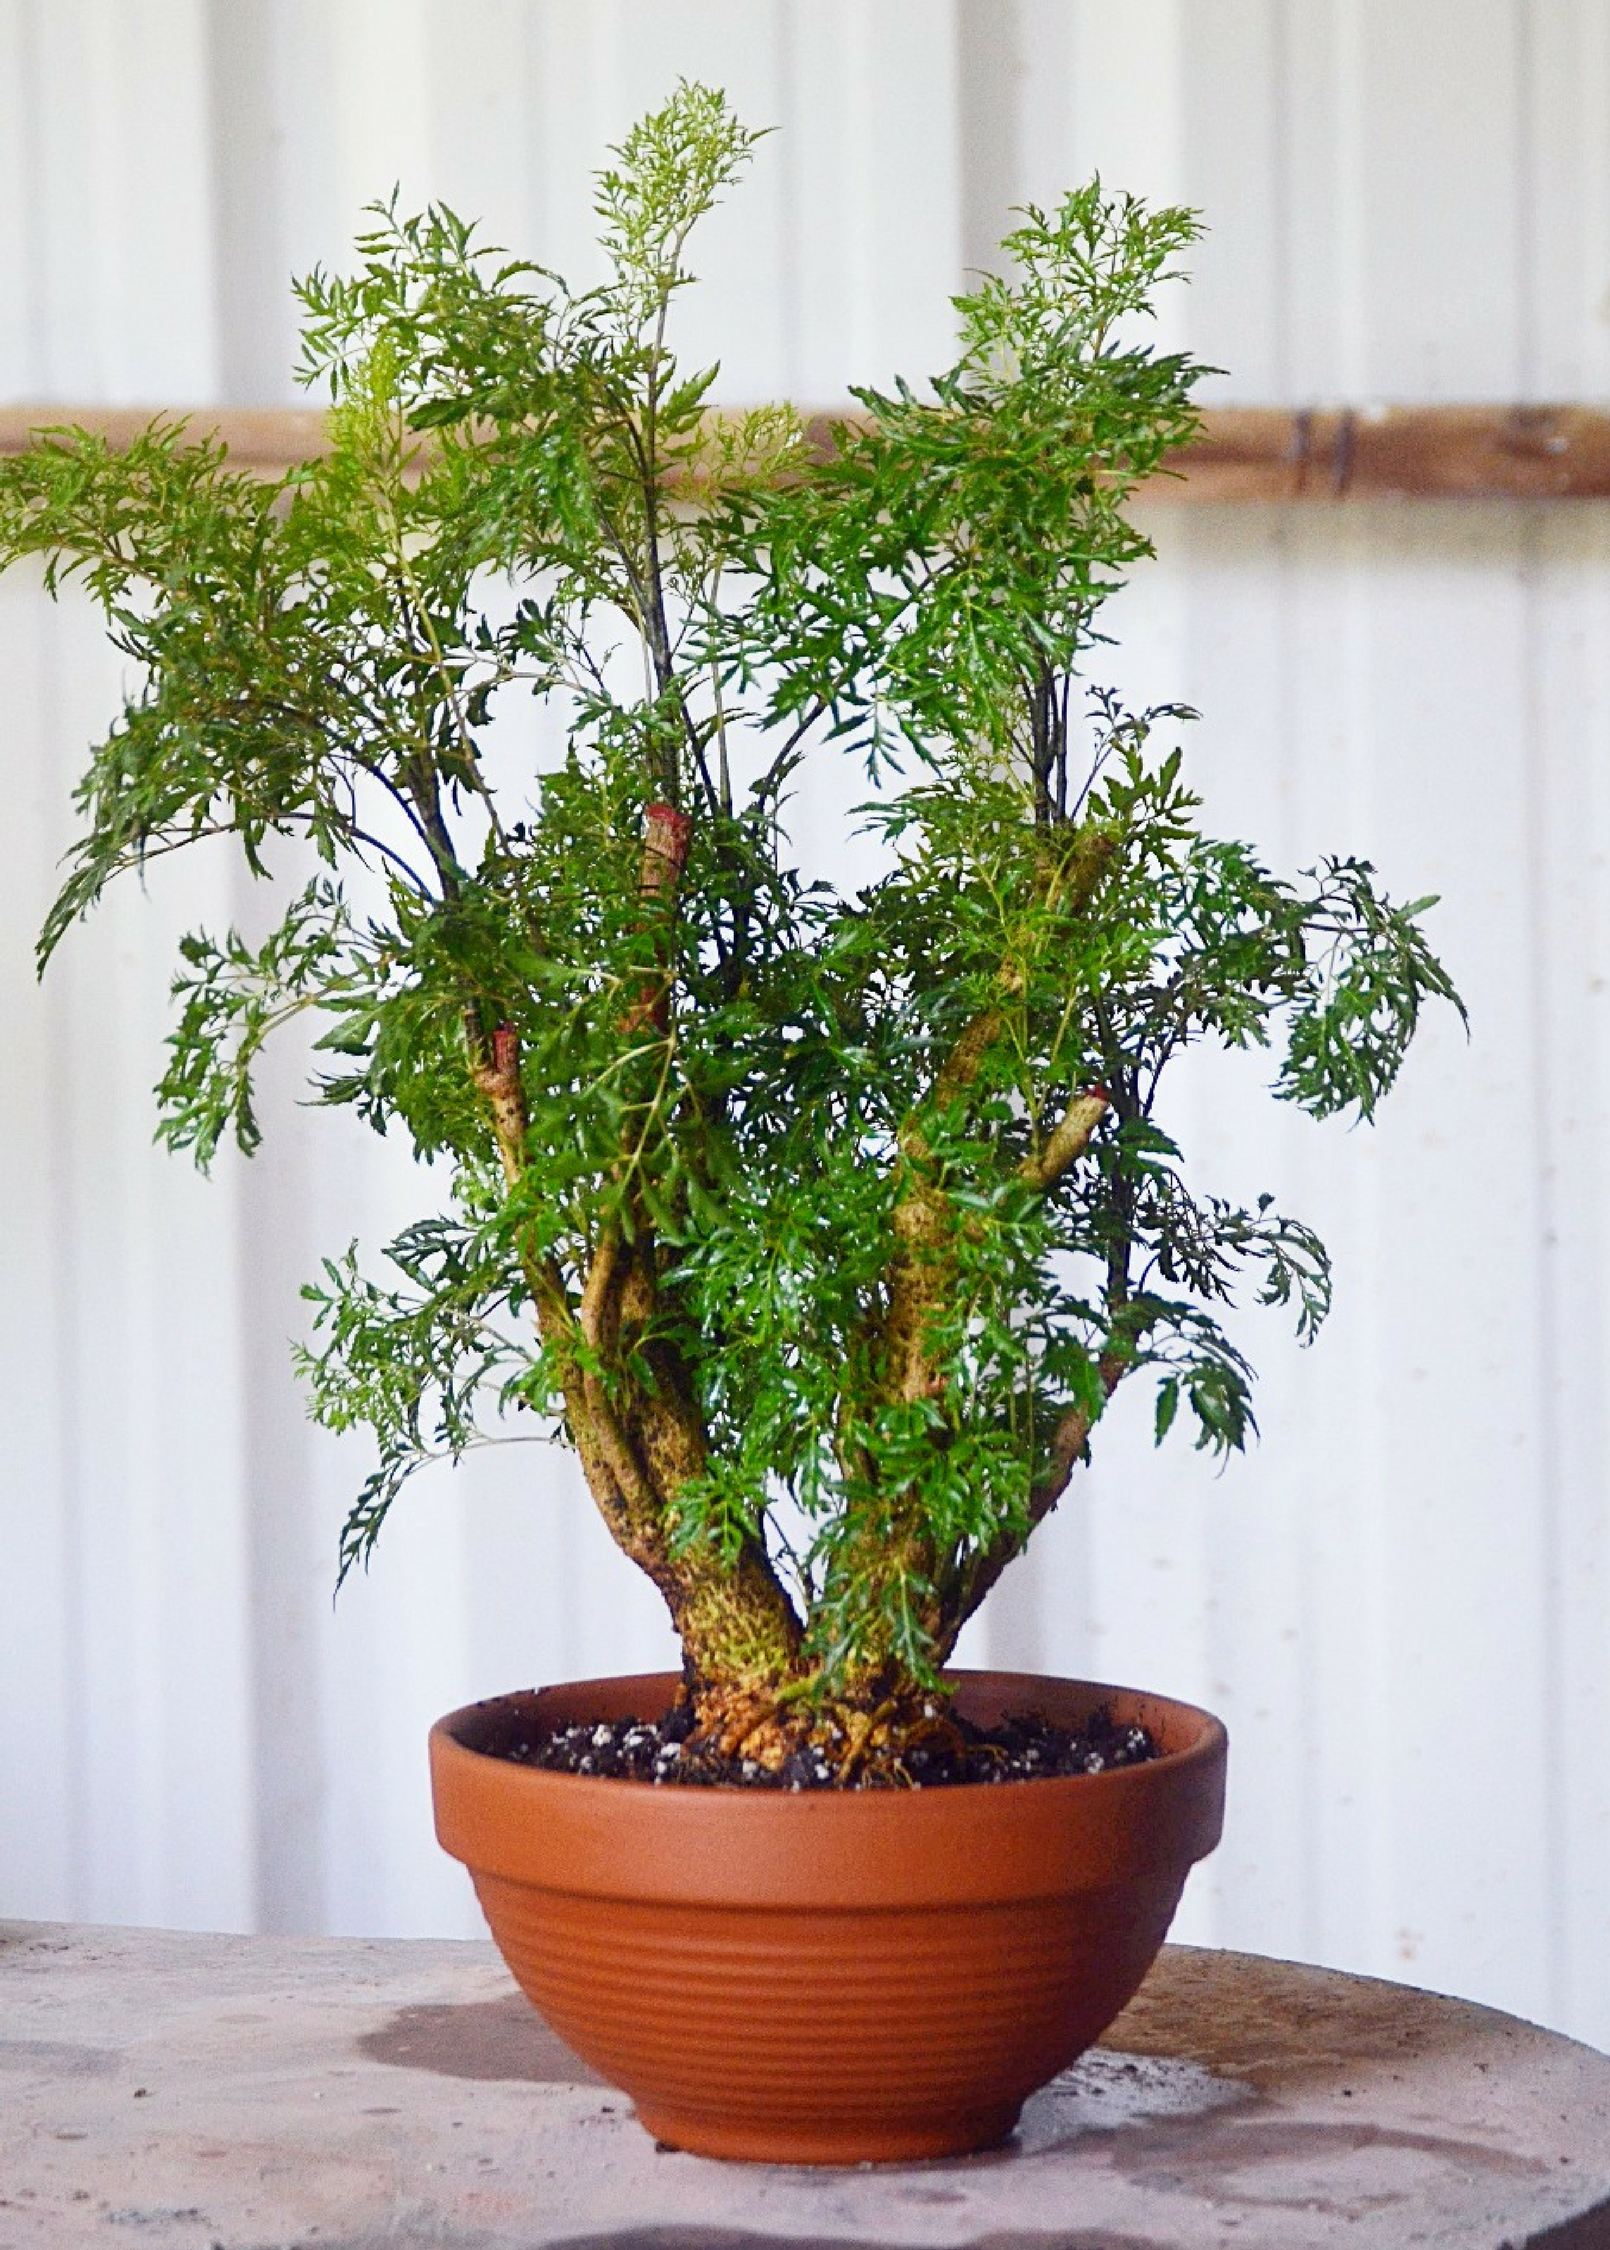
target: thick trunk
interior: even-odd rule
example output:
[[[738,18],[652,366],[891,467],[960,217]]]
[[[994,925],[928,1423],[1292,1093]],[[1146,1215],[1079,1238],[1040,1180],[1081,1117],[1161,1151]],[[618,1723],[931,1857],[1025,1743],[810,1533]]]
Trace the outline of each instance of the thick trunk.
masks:
[[[780,1687],[797,1670],[801,1638],[800,1622],[759,1541],[746,1540],[730,1566],[706,1547],[674,1548],[677,1496],[707,1465],[705,1434],[686,1370],[670,1342],[651,1334],[655,1287],[647,1244],[622,1257],[615,1284],[597,1307],[584,1305],[584,1326],[591,1349],[618,1372],[613,1400],[598,1375],[583,1375],[571,1427],[589,1431],[589,1443],[578,1442],[592,1492],[619,1545],[650,1574],[666,1602],[683,1649],[685,1675],[695,1700],[717,1684],[754,1692]],[[647,1363],[651,1387],[645,1388],[625,1372],[634,1359]]]
[[[628,1416],[609,1405],[597,1380],[578,1376],[567,1391],[569,1424],[593,1499],[616,1543],[652,1580],[663,1596],[682,1647],[685,1678],[696,1705],[712,1695],[773,1696],[799,1673],[801,1637],[799,1617],[758,1541],[747,1541],[731,1566],[705,1548],[674,1552],[672,1532],[677,1479],[660,1484],[677,1463],[687,1475],[689,1424],[684,1410],[664,1397],[640,1401]]]

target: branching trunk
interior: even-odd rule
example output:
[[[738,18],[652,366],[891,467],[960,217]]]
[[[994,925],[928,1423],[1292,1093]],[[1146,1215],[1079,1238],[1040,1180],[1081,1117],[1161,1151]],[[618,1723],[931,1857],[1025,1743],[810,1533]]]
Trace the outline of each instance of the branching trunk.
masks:
[[[910,1404],[943,1397],[944,1378],[934,1340],[936,1325],[955,1298],[960,1230],[967,1223],[948,1193],[921,1113],[912,1113],[898,1136],[902,1185],[893,1212],[894,1243],[881,1314],[868,1346],[882,1365],[882,1395],[890,1404]],[[868,1613],[899,1616],[901,1600],[913,1600],[918,1635],[945,1657],[982,1595],[952,1557],[939,1551],[916,1494],[886,1494],[848,1544],[840,1565],[849,1579],[869,1590]],[[934,1118],[969,1096],[993,1051],[1009,1031],[1010,1011],[1022,992],[1022,973],[1005,968],[998,979],[998,1000],[971,1018],[937,1071],[923,1112]],[[1083,1153],[1111,1102],[1105,1088],[1083,1089],[1018,1165],[1018,1178],[1036,1193],[1048,1193]],[[1045,864],[1044,901],[1070,915],[1084,912],[1112,859],[1113,840],[1105,830],[1091,826]],[[870,1692],[903,1687],[911,1678],[890,1632],[869,1642],[861,1675]],[[1088,1423],[1070,1414],[1060,1427],[1053,1451],[1067,1462],[1050,1496],[1033,1496],[1029,1531],[1061,1494],[1088,1435]],[[1027,1531],[990,1558],[991,1581],[1026,1541]]]
[[[592,1496],[615,1542],[659,1587],[683,1647],[685,1680],[703,1732],[726,1749],[776,1765],[806,1738],[829,1742],[845,1766],[897,1756],[900,1743],[930,1720],[906,1648],[925,1642],[943,1662],[967,1618],[1065,1488],[1088,1437],[1088,1418],[1066,1413],[1052,1441],[1052,1470],[1031,1497],[1027,1530],[962,1564],[938,1550],[915,1494],[892,1492],[871,1507],[837,1562],[867,1597],[867,1614],[907,1618],[872,1636],[826,1700],[796,1612],[759,1537],[746,1540],[732,1560],[676,1539],[678,1495],[707,1469],[707,1442],[693,1376],[659,1317],[665,1259],[636,1180],[645,1152],[633,1143],[619,1158],[616,1205],[594,1244],[577,1299],[552,1260],[526,1260],[540,1331],[558,1372],[568,1425]],[[893,1215],[894,1245],[876,1330],[864,1339],[889,1404],[912,1404],[944,1395],[934,1331],[957,1287],[960,1215],[949,1196],[924,1121],[967,1097],[1008,1026],[1020,984],[1003,971],[998,1001],[965,1026],[937,1073],[922,1115],[913,1114],[899,1136],[902,1184]],[[622,1020],[626,1036],[654,1043],[672,1040],[670,932],[693,824],[664,801],[646,813],[639,892],[656,959]],[[526,1119],[516,1034],[505,1026],[486,1038],[467,1017],[473,1069],[511,1187],[525,1170]],[[1103,1088],[1079,1093],[1019,1164],[1019,1178],[1035,1192],[1048,1192],[1083,1152],[1109,1104]],[[1050,879],[1068,903],[1081,906],[1105,864],[1099,844],[1066,860]],[[1125,1363],[1111,1354],[1100,1364],[1109,1391]]]

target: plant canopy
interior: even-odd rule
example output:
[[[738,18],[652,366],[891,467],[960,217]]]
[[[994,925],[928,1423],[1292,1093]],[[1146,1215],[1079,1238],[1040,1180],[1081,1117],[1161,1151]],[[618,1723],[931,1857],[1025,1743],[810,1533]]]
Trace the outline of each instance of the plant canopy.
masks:
[[[1129,710],[1098,685],[1103,605],[1150,546],[1124,513],[1134,491],[1193,432],[1195,364],[1148,341],[1146,315],[1198,230],[1193,216],[1089,185],[1019,218],[998,277],[955,299],[956,358],[924,388],[865,389],[826,434],[781,405],[716,418],[705,409],[716,368],[683,369],[671,340],[691,229],[748,164],[755,142],[718,93],[687,83],[628,133],[596,187],[608,279],[586,292],[487,247],[451,210],[376,206],[352,275],[302,281],[303,378],[332,399],[326,454],[272,481],[232,469],[220,442],[159,421],[125,449],[60,430],[0,469],[0,552],[87,584],[138,679],[77,793],[84,823],[40,944],[42,962],[116,874],[220,832],[264,875],[282,837],[303,840],[306,878],[262,943],[230,931],[184,939],[159,1132],[206,1166],[225,1137],[254,1149],[253,1065],[272,1030],[313,1011],[316,1094],[446,1164],[452,1194],[390,1244],[377,1278],[352,1248],[324,1263],[302,1366],[320,1422],[371,1429],[379,1455],[341,1536],[340,1571],[364,1560],[407,1477],[524,1409],[574,1447],[609,1531],[667,1599],[705,1735],[769,1763],[830,1716],[859,1759],[897,1771],[901,1733],[979,1602],[1063,1492],[1118,1384],[1152,1384],[1159,1440],[1178,1422],[1219,1453],[1251,1431],[1250,1370],[1219,1316],[1240,1289],[1287,1308],[1311,1337],[1330,1299],[1322,1244],[1264,1197],[1245,1209],[1198,1191],[1156,1109],[1166,1068],[1196,1041],[1272,1050],[1275,1094],[1318,1117],[1373,1114],[1430,996],[1457,1001],[1411,906],[1389,905],[1365,862],[1335,857],[1290,880],[1202,830],[1178,745],[1186,709]],[[864,770],[885,872],[856,891],[805,877],[789,845],[790,802],[813,768],[846,759]],[[514,753],[496,717],[534,696],[553,754]]]

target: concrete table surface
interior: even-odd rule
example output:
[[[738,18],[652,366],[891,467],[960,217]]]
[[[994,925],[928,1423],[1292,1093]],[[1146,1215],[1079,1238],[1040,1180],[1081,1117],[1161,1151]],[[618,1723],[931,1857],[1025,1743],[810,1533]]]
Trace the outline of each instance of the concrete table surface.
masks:
[[[1345,2244],[1351,2249],[1610,2250],[1610,2058],[1511,2018],[1413,1990],[1239,1955],[1171,1947],[1105,2042],[1029,2104],[1015,2142],[974,2159],[828,2173],[721,2164],[654,2148],[623,2098],[599,2082],[532,2013],[489,1945],[207,1936],[0,1922],[0,2250],[355,2250],[417,2244],[440,2250],[796,2250],[809,2246],[967,2246],[967,2250],[1299,2250]]]

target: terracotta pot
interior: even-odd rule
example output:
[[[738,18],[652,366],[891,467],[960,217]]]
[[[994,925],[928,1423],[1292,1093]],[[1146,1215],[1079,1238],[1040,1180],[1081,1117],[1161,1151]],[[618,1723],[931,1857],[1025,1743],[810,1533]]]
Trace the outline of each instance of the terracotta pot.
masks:
[[[985,2148],[1010,2134],[1024,2099],[1090,2044],[1132,1996],[1163,1941],[1191,1864],[1214,1848],[1221,1831],[1227,1736],[1217,1719],[1186,1705],[1126,1690],[1012,1673],[956,1674],[958,1708],[985,1724],[1028,1709],[1071,1722],[1099,1704],[1150,1728],[1166,1754],[1148,1764],[1077,1778],[901,1791],[797,1792],[666,1786],[547,1773],[486,1753],[531,1727],[664,1713],[677,1683],[669,1674],[586,1681],[471,1706],[439,1721],[430,1739],[438,1837],[468,1867],[494,1937],[519,1984],[561,2037],[635,2101],[642,2124],[661,2141],[712,2156],[805,2163],[924,2158]]]

